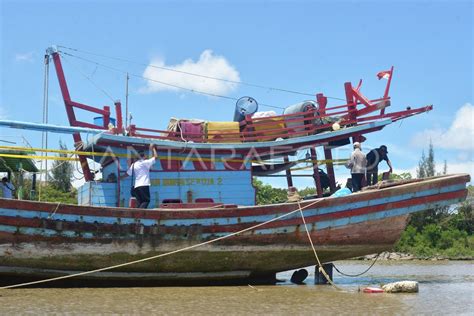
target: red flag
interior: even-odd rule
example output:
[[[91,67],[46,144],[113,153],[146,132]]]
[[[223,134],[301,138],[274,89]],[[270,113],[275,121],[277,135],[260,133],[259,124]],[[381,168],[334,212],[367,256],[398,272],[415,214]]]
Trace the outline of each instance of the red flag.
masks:
[[[377,74],[377,76],[379,80],[383,78],[385,79],[389,79],[391,75],[391,70],[385,70],[387,71],[382,71]]]

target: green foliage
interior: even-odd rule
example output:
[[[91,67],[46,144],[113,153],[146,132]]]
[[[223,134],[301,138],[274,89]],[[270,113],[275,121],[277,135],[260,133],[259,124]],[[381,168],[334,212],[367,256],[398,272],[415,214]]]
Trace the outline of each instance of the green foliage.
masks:
[[[423,150],[421,158],[418,164],[417,173],[417,178],[422,178],[435,176],[436,172],[435,163],[434,149],[431,140],[430,142],[428,152],[428,157],[426,157],[424,152]],[[447,171],[447,167],[446,165],[446,169]]]
[[[23,199],[30,199],[30,193],[32,182],[32,180],[26,175],[28,174],[23,174],[15,173],[15,175],[10,180],[13,185],[15,188],[14,195],[15,195],[17,199],[20,191],[21,189],[22,191],[22,195]]]
[[[474,258],[474,221],[472,199],[474,195],[473,187],[469,185],[468,189],[469,193],[467,201],[458,206],[454,212],[450,213],[446,212],[441,216],[433,210],[428,211],[428,218],[414,222],[413,217],[411,223],[402,234],[400,239],[395,248],[398,251],[406,252],[421,256],[428,256],[441,255],[450,258]],[[415,218],[424,212],[413,214]]]
[[[471,190],[469,190],[468,199],[459,206],[456,213],[451,216],[449,222],[450,227],[466,232],[471,236],[474,232],[474,218],[472,201],[468,200],[472,198],[474,194],[472,190],[472,186],[470,186]]]
[[[418,232],[413,226],[408,226],[402,235],[395,248],[398,251],[411,253],[418,256],[433,256],[438,255],[445,256],[449,258],[474,257],[474,236],[470,235],[465,231],[463,231],[453,228],[444,228],[438,225],[430,224],[424,228],[422,232]]]
[[[412,179],[412,177],[411,173],[407,172],[406,172],[398,174],[392,173],[391,173],[389,177],[390,180],[407,180]],[[382,181],[382,174],[379,174],[378,176],[378,180],[381,181]]]
[[[73,175],[73,164],[69,161],[55,160],[52,165],[51,176],[51,184],[58,190],[65,192],[70,192],[72,187],[71,179]],[[67,150],[67,146],[60,141],[59,146],[61,150]],[[67,157],[66,153],[60,153],[58,157]]]
[[[303,197],[310,195],[315,195],[316,193],[316,188],[311,187],[307,187],[303,189],[298,191],[300,196]]]
[[[23,185],[24,189],[23,198],[25,200],[39,200],[46,202],[60,202],[66,204],[77,204],[77,189],[71,187],[70,192],[64,192],[58,189],[51,183],[45,184],[37,183],[36,191],[33,195],[31,191],[32,185],[32,181],[31,176],[25,175],[23,179]],[[15,181],[14,184],[17,187],[18,184]],[[41,184],[41,188],[39,187]]]
[[[281,203],[287,201],[287,192],[285,189],[275,188],[268,184],[265,184],[261,181],[257,179],[254,179],[253,184],[256,189],[256,201],[258,205],[268,204]]]
[[[425,226],[439,223],[445,220],[449,215],[449,207],[444,207],[442,208],[437,208],[416,213],[411,216],[410,225],[414,226],[419,233],[423,230]],[[435,166],[435,157],[434,150],[431,140],[430,142],[428,152],[428,157],[425,156],[424,151],[423,152],[417,168],[417,178],[422,178],[435,176],[437,174]],[[445,160],[443,173],[447,173],[447,165]]]
[[[287,190],[280,188],[275,188],[268,184],[264,184],[261,180],[254,178],[253,184],[256,189],[256,200],[257,205],[261,205],[278,203],[282,203],[287,201]],[[301,190],[298,190],[298,194],[302,197],[309,195],[313,195],[316,194],[316,189],[311,187],[307,187]]]
[[[434,156],[434,151],[433,146],[431,141],[430,141],[428,153],[428,156],[425,162],[425,172],[427,177],[431,177],[435,175],[436,172]]]
[[[425,164],[426,159],[424,151],[423,150],[421,158],[418,164],[417,173],[417,178],[423,178],[427,177],[426,173]]]
[[[409,225],[403,233],[399,241],[396,246],[396,251],[408,252],[420,256],[430,256],[439,255],[446,256],[450,258],[469,257],[474,257],[474,219],[473,210],[474,188],[469,185],[468,190],[469,194],[467,200],[458,206],[454,211],[447,207],[428,210],[412,214]],[[427,158],[423,152],[417,168],[417,178],[424,178],[447,173],[447,164],[445,160],[442,173],[436,172],[434,151],[432,143],[430,143]]]
[[[62,190],[58,189],[52,184],[48,184],[43,186],[42,185],[40,195],[37,192],[37,196],[36,200],[40,198],[43,202],[59,202],[63,204],[77,204],[77,190],[71,186],[71,190],[68,192],[63,192]]]

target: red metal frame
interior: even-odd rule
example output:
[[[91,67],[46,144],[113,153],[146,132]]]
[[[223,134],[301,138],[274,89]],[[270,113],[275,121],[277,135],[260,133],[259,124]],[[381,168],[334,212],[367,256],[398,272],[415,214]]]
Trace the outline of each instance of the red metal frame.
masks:
[[[58,52],[53,52],[52,55],[60,88],[63,98],[70,126],[84,127],[98,129],[108,130],[110,121],[110,106],[104,106],[103,109],[83,104],[78,102],[72,101],[68,88],[61,61],[60,56]],[[77,108],[102,115],[103,119],[103,126],[101,126],[77,120],[75,115],[74,108]],[[79,155],[79,158],[86,182],[93,180],[93,176],[91,172],[85,156]],[[114,103],[117,119],[117,125],[114,129],[114,132],[119,133],[123,132],[121,108],[121,103],[118,101]],[[79,133],[74,133],[73,137],[77,151],[79,150],[79,146],[82,142],[82,139]]]

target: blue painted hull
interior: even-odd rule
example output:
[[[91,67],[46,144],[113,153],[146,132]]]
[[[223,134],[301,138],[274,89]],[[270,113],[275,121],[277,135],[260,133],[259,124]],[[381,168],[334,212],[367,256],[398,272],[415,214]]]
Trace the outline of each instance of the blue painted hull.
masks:
[[[0,274],[5,281],[21,277],[40,278],[96,269],[157,255],[204,243],[205,245],[164,257],[112,270],[80,277],[84,282],[98,280],[137,282],[144,279],[155,282],[218,282],[228,280],[268,279],[277,272],[315,264],[314,258],[300,214],[296,203],[248,207],[234,207],[215,209],[164,209],[142,210],[121,208],[62,205],[36,202],[0,200]],[[369,190],[344,197],[305,201],[300,202],[310,234],[322,261],[329,262],[389,250],[399,237],[404,228],[411,213],[456,203],[466,198],[466,184],[469,180],[469,175],[454,175],[402,183],[385,188]],[[263,225],[256,228],[216,242],[211,241],[254,226]],[[280,216],[278,220],[270,221]]]

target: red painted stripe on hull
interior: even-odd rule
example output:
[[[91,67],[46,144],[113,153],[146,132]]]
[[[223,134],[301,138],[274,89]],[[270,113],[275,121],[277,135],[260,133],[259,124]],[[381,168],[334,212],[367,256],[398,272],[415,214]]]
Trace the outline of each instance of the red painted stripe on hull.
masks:
[[[192,210],[143,210],[120,208],[109,208],[85,206],[65,205],[58,205],[54,203],[46,203],[26,201],[1,200],[1,207],[15,209],[21,209],[35,211],[44,211],[52,213],[56,210],[56,214],[69,214],[99,216],[110,217],[124,217],[140,219],[153,219],[157,220],[168,219],[197,219],[214,218],[255,216],[289,212],[293,210],[297,207],[297,203],[292,203],[254,207],[244,207],[232,209]],[[336,199],[325,199],[318,203],[316,207],[329,207],[382,198],[388,196],[404,194],[459,184],[464,184],[469,180],[469,176],[459,176],[451,178],[434,180],[426,183],[422,181],[408,185],[403,185],[387,189],[369,191]],[[315,201],[313,200],[300,202],[303,207]]]

